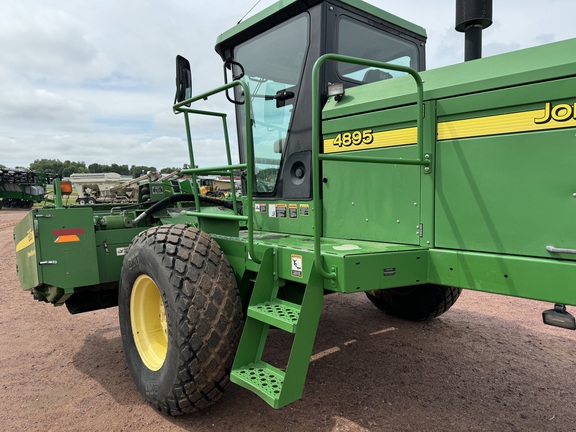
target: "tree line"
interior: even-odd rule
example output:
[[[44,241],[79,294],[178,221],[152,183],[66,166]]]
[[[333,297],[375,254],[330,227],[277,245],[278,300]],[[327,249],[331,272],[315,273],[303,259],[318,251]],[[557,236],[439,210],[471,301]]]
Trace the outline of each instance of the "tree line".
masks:
[[[85,162],[79,162],[67,160],[63,162],[55,159],[38,159],[29,165],[29,169],[37,173],[52,174],[64,177],[68,177],[74,173],[101,173],[114,172],[119,174],[136,178],[149,171],[158,171],[155,166],[143,166],[133,165],[129,167],[127,164],[120,165],[116,164],[109,165],[94,163],[87,166]],[[169,173],[179,169],[172,167],[165,167],[160,170],[161,173]]]

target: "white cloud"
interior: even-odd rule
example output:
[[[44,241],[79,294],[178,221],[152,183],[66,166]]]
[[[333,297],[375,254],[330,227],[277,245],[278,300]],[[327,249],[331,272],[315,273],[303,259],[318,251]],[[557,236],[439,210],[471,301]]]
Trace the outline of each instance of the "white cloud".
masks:
[[[66,11],[59,10],[36,4],[32,6],[26,2],[11,2],[11,8],[0,19],[0,44],[3,48],[2,60],[1,64],[2,68],[18,71],[19,75],[35,82],[55,82],[74,83],[83,77],[78,73],[95,63],[98,53],[97,48],[86,39],[86,31],[83,23]]]

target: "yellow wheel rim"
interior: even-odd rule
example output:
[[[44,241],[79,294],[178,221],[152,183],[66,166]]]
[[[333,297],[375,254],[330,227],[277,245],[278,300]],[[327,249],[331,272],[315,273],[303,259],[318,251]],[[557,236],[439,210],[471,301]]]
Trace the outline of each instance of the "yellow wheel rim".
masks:
[[[166,316],[164,307],[160,293],[156,284],[148,275],[140,275],[133,284],[130,302],[130,314],[133,336],[137,350],[143,362],[150,370],[155,371],[159,370],[162,366],[166,357],[168,342],[168,337]]]

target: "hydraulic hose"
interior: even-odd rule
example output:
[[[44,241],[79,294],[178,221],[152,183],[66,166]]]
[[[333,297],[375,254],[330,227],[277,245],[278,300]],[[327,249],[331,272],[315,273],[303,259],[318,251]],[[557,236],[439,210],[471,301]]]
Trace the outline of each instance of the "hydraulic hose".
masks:
[[[176,194],[165,198],[155,203],[134,219],[134,225],[149,215],[164,209],[176,203],[188,201],[193,202],[195,198],[195,194],[186,193],[181,194]],[[208,197],[200,196],[200,201],[207,203],[221,206],[229,209],[233,209],[233,204],[230,202]],[[242,214],[241,207],[238,211]]]

